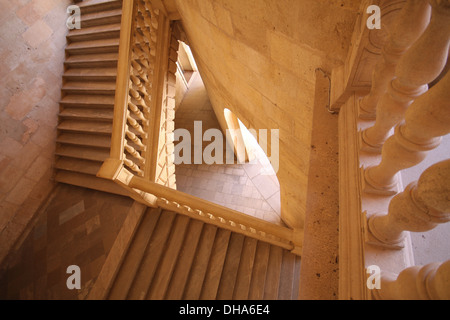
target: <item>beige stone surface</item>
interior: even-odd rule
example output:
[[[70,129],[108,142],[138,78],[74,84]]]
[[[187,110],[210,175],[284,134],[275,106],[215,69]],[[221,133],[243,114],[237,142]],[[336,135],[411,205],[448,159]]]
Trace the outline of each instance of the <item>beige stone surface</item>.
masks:
[[[2,85],[0,91],[0,256],[0,263],[23,230],[41,203],[48,195],[53,188],[51,167],[53,163],[56,133],[58,106],[62,81],[61,76],[63,71],[65,36],[67,32],[65,21],[67,16],[66,8],[72,2],[68,0],[31,0],[11,1],[1,0],[0,5],[2,9],[0,13],[0,29],[3,33],[0,48],[0,81]]]

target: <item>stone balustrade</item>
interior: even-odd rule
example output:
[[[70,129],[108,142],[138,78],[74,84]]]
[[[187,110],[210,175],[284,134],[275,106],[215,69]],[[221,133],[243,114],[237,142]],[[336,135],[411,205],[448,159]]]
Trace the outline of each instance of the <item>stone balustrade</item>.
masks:
[[[450,260],[443,263],[433,263],[422,266],[416,266],[405,269],[398,276],[391,274],[382,274],[380,286],[380,289],[373,291],[373,298],[383,300],[450,300]]]
[[[396,68],[393,80],[389,82],[386,91],[377,105],[376,110],[376,120],[373,126],[363,131],[361,135],[362,149],[366,151],[379,152],[390,133],[391,129],[403,120],[404,114],[413,101],[427,91],[429,83],[436,79],[440,75],[446,64],[450,42],[450,5],[448,0],[429,0],[432,7],[431,19],[426,29],[422,35],[400,59]],[[425,22],[423,19],[417,22]]]
[[[379,214],[371,216],[368,221],[368,230],[375,240],[372,244],[380,245],[388,248],[399,249],[403,247],[404,231],[422,232],[431,230],[439,224],[450,221],[450,159],[435,164],[424,171],[418,181],[408,185],[404,191],[393,198],[390,203],[387,215],[383,215]]]
[[[450,133],[450,73],[446,72],[450,45],[450,0],[430,0],[420,1],[406,0],[393,27],[389,31],[381,57],[372,74],[372,85],[370,93],[361,99],[356,92],[341,109],[339,121],[340,138],[340,255],[341,259],[339,295],[341,299],[450,299],[450,262],[434,263],[423,266],[415,266],[410,232],[427,232],[439,225],[450,221],[450,158],[436,163],[422,173],[419,179],[403,189],[401,181],[401,171],[421,163],[430,151],[438,147],[444,136]],[[376,266],[381,272],[381,288],[373,288],[368,281],[375,278],[365,276],[366,266]],[[353,69],[352,60],[344,68]]]
[[[421,162],[426,156],[429,151],[437,147],[442,139],[440,137],[450,133],[450,72],[441,81],[425,94],[416,100],[409,108],[405,115],[405,121],[395,129],[394,135],[389,138],[383,146],[382,151],[382,159],[379,165],[367,168],[364,172],[364,188],[365,192],[388,195],[396,194],[396,173],[403,169],[411,167]]]
[[[431,7],[427,1],[419,0],[408,0],[401,11],[386,43],[382,50],[382,55],[373,71],[372,80],[372,85],[370,93],[359,102],[359,116],[361,119],[374,120],[376,115],[376,108],[380,99],[386,91],[388,84],[393,78],[395,74],[395,68],[399,60],[410,47],[424,32],[430,20]]]

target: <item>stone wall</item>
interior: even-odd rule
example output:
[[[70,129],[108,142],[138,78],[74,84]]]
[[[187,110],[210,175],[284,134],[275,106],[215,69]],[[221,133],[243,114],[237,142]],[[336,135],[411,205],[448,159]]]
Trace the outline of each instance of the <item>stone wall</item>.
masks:
[[[2,85],[0,89],[0,263],[39,207],[53,188],[52,178],[58,108],[60,99],[67,30],[65,23],[68,16],[66,12],[67,8],[72,2],[68,0],[26,0],[22,1],[2,1],[2,9],[0,13],[0,27],[2,31],[2,44],[0,48],[0,81]]]

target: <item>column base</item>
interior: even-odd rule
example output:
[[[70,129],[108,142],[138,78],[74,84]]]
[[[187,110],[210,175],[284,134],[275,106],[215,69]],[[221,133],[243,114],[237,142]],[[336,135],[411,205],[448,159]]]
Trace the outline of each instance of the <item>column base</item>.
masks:
[[[358,132],[358,138],[359,142],[360,150],[371,153],[374,153],[381,154],[382,150],[382,148],[384,144],[376,145],[375,146],[370,144],[366,142],[366,137],[365,139],[366,133],[366,131],[364,130]]]
[[[383,214],[376,213],[367,218],[367,212],[364,212],[365,217],[364,222],[364,234],[365,242],[368,244],[388,249],[395,250],[402,250],[405,246],[405,238],[406,237],[402,236],[398,239],[387,242],[384,240],[380,240],[381,238],[374,229],[373,224],[373,219],[380,216],[383,216]]]
[[[359,119],[364,120],[371,121],[376,120],[376,111],[374,111],[370,112],[363,109],[361,105],[363,100],[364,99],[360,99],[357,103],[358,105],[358,115]]]
[[[398,174],[395,175],[393,183],[387,186],[382,186],[378,185],[371,180],[367,173],[368,168],[360,167],[361,173],[361,184],[363,192],[370,194],[373,194],[381,196],[391,196],[395,195],[401,191],[398,184]]]

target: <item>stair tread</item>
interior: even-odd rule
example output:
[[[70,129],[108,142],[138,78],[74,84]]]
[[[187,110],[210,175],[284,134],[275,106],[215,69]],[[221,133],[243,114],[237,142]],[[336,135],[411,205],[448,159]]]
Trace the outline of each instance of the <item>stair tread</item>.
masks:
[[[295,255],[286,250],[283,250],[283,257],[281,271],[282,277],[280,277],[279,290],[278,299],[283,300],[289,300],[292,298],[293,286],[294,273],[295,265]]]
[[[66,51],[70,52],[75,50],[104,48],[107,47],[112,47],[117,49],[118,50],[119,49],[119,45],[120,39],[118,38],[109,38],[105,39],[98,39],[82,41],[73,42],[67,45],[66,47]]]
[[[270,250],[270,245],[267,243],[259,241],[257,245],[255,256],[255,261],[259,261],[254,267],[252,273],[248,297],[249,300],[262,300],[264,295],[264,289],[266,278],[266,274],[268,265]]]
[[[240,259],[239,267],[236,282],[234,289],[233,296],[229,299],[238,300],[247,300],[249,294],[250,286],[255,258],[256,250],[258,241],[252,238],[246,237],[244,242]]]
[[[202,230],[199,243],[197,252],[192,265],[190,272],[189,277],[186,284],[183,295],[183,299],[190,300],[198,300],[200,296],[204,280],[207,272],[208,262],[212,253],[214,242],[213,240],[219,228],[209,224],[205,224]]]
[[[121,1],[117,0],[85,0],[77,4],[80,8],[82,13],[87,13],[103,11],[116,9],[121,7],[122,5]]]
[[[300,272],[301,262],[301,258],[300,256],[296,256],[295,259],[295,265],[294,272],[293,285],[292,300],[296,300],[299,299],[300,287]]]
[[[141,263],[140,267],[134,279],[133,284],[128,294],[127,299],[136,300],[144,299],[146,297],[149,287],[166,246],[167,239],[170,233],[176,214],[172,212],[164,212],[159,219],[156,227],[146,251],[144,258]]]
[[[124,260],[119,270],[112,288],[111,288],[108,299],[119,300],[125,299],[131,287],[134,277],[137,272],[155,228],[161,213],[162,212],[158,209],[149,208],[140,224]]]
[[[71,88],[90,89],[88,88],[97,89],[114,89],[115,91],[115,82],[111,81],[68,81],[63,85],[63,89],[66,88]]]
[[[198,220],[191,219],[188,228],[187,235],[180,252],[180,255],[177,260],[176,266],[173,272],[165,297],[165,299],[172,300],[181,300],[183,295],[184,289],[188,280],[189,274],[191,269],[202,232],[201,231],[204,226],[204,223]]]
[[[60,112],[60,116],[66,118],[92,119],[93,120],[109,120],[107,121],[113,120],[113,115],[114,111],[112,109],[98,108],[80,108],[68,107]]]
[[[74,185],[86,188],[125,196],[129,196],[126,190],[110,180],[100,178],[85,174],[61,170],[57,170],[55,177],[55,181],[59,182]]]
[[[217,293],[226,256],[230,238],[231,234],[230,230],[220,229],[217,232],[216,237],[214,241],[214,245],[208,267],[200,297],[200,299],[205,300],[211,300],[216,298]]]
[[[112,10],[95,12],[85,13],[81,16],[81,27],[87,27],[97,25],[102,25],[109,24],[120,23],[122,14],[122,8],[113,9]]]
[[[111,148],[111,137],[107,135],[101,135],[81,133],[63,132],[57,137],[56,142],[62,143],[83,146],[87,146],[103,148]]]
[[[70,63],[91,62],[113,61],[118,61],[118,53],[102,53],[100,54],[92,54],[74,55],[67,58],[65,62],[70,64]]]
[[[117,74],[117,68],[97,68],[93,69],[89,68],[71,68],[73,69],[66,70],[64,74],[64,76],[106,76],[115,77]]]
[[[117,74],[117,68],[113,67],[99,68],[100,67],[94,68],[85,68],[79,67],[81,68],[71,68],[65,71],[63,78],[69,80],[73,80],[102,81],[115,81]]]
[[[67,93],[84,94],[88,95],[92,94],[107,95],[114,95],[116,86],[115,81],[82,81],[68,80],[62,87],[62,91]]]
[[[87,174],[95,176],[101,167],[101,163],[88,160],[77,159],[73,158],[60,157],[55,164],[55,168],[57,169],[75,172]]]
[[[81,17],[82,21],[85,20],[91,20],[105,17],[116,16],[121,16],[122,14],[122,9],[120,8],[116,9],[114,9],[103,11],[94,12],[86,13]]]
[[[60,102],[61,104],[75,106],[92,106],[101,107],[99,106],[108,107],[114,107],[114,96],[102,95],[84,95],[68,94],[62,98]]]
[[[78,36],[90,35],[100,33],[102,33],[114,31],[120,31],[120,28],[121,24],[119,23],[114,23],[110,24],[102,25],[88,27],[79,29],[74,29],[69,31],[68,36],[70,38],[74,38]]]
[[[151,284],[151,287],[147,295],[147,299],[156,300],[160,300],[164,298],[173,271],[183,243],[190,219],[189,217],[181,215],[177,215],[174,223],[170,237],[167,242],[167,246],[157,270]]]
[[[68,157],[95,161],[102,162],[108,158],[110,154],[108,150],[96,148],[89,147],[85,147],[69,145],[58,145],[55,150],[56,155]]]
[[[283,249],[275,246],[271,246],[270,251],[268,264],[265,283],[264,294],[263,299],[268,300],[275,300],[278,298],[278,294],[280,277],[281,267],[282,263]]]
[[[216,299],[223,300],[228,300],[232,299],[233,293],[237,278],[241,255],[245,238],[245,236],[241,234],[235,233],[231,233],[230,239],[224,264],[217,294]]]
[[[86,121],[68,120],[64,120],[58,125],[58,129],[65,131],[87,132],[91,133],[106,134],[112,134],[112,123],[108,123],[103,121]]]

